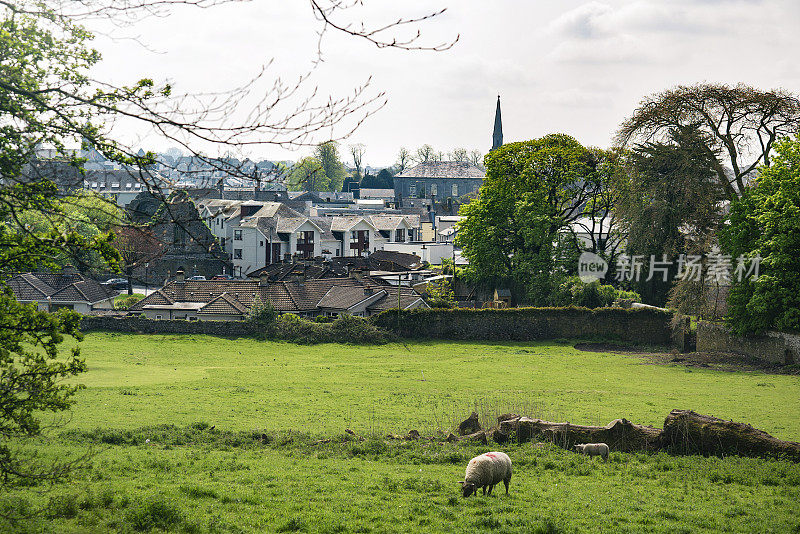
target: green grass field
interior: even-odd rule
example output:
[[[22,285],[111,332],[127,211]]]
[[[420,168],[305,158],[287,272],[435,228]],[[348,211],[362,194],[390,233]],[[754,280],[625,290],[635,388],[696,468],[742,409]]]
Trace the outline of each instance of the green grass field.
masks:
[[[449,532],[482,531],[504,533],[559,532],[800,532],[800,465],[786,461],[739,458],[672,457],[665,454],[613,454],[609,463],[590,459],[547,445],[479,445],[384,440],[384,432],[403,433],[413,427],[428,435],[446,430],[476,407],[485,419],[510,409],[545,418],[582,423],[605,423],[618,417],[660,426],[671,408],[684,408],[749,423],[785,439],[800,439],[800,381],[799,377],[654,365],[642,355],[580,352],[568,344],[413,343],[371,347],[331,345],[307,346],[198,336],[144,336],[92,334],[81,345],[90,370],[80,379],[88,388],[80,392],[68,428],[38,448],[45,456],[69,459],[93,447],[91,466],[75,473],[74,480],[42,493],[40,488],[20,488],[0,497],[0,531],[41,532]],[[494,447],[507,451],[516,466],[510,493],[461,499],[458,484],[470,457]],[[16,523],[4,523],[1,517],[49,504],[47,513]],[[346,427],[368,437],[364,442],[343,434]]]
[[[604,424],[619,417],[659,427],[671,409],[692,409],[709,415],[750,423],[783,439],[800,440],[800,379],[796,376],[737,373],[652,364],[641,356],[582,352],[565,343],[514,344],[421,342],[373,347],[324,344],[312,346],[195,336],[144,336],[92,334],[81,345],[90,370],[80,379],[88,388],[77,397],[72,426],[87,429],[98,427],[129,428],[167,422],[183,426],[201,420],[225,429],[299,430],[322,434],[338,433],[349,427],[363,434],[375,432],[405,432],[414,427],[424,433],[449,428],[475,408],[484,418],[515,410],[545,419],[585,424]]]

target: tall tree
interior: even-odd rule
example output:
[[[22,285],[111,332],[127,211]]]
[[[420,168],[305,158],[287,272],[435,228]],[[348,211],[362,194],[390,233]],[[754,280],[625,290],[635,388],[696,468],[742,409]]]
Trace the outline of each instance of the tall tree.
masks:
[[[330,182],[320,162],[315,157],[306,157],[293,166],[289,178],[289,185],[292,190],[307,191],[330,191]]]
[[[154,234],[151,228],[127,225],[119,228],[115,231],[114,248],[118,251],[121,262],[121,267],[128,280],[128,294],[133,294],[132,288],[134,275],[134,271],[147,263],[157,260],[165,251],[165,245]]]
[[[665,254],[671,261],[666,282],[662,274],[649,279],[648,271],[638,283],[636,289],[646,302],[657,305],[664,305],[677,273],[677,257],[682,254],[701,254],[718,228],[722,215],[720,205],[725,195],[715,173],[717,158],[708,149],[708,142],[703,131],[696,126],[671,128],[667,142],[640,144],[629,155],[625,173],[621,174],[616,183],[618,195],[615,211],[627,238],[628,253],[635,255],[641,255],[649,262],[651,255],[660,261]]]
[[[641,142],[656,142],[668,139],[673,128],[695,126],[703,132],[709,154],[717,154],[715,169],[716,179],[723,188],[728,199],[733,200],[743,193],[749,175],[760,165],[769,165],[776,140],[797,131],[800,121],[800,102],[796,95],[782,89],[763,91],[744,84],[733,85],[703,83],[690,86],[679,86],[644,99],[631,117],[621,125],[617,134],[617,141],[622,147]]]
[[[424,144],[415,151],[414,160],[419,163],[424,163],[434,161],[436,160],[437,153],[433,147],[428,144]]]
[[[405,147],[401,147],[399,150],[396,164],[398,173],[403,171],[408,165],[412,161],[412,157],[409,151]]]
[[[338,191],[342,190],[343,183],[347,173],[340,159],[338,147],[338,143],[334,141],[328,141],[317,146],[315,150],[315,156],[322,168],[327,178],[328,186],[331,191]]]
[[[732,256],[734,269],[739,269],[739,257],[745,258],[743,265],[746,270],[732,276],[733,286],[730,291],[727,321],[734,331],[740,334],[760,334],[771,329],[795,332],[800,331],[800,280],[797,263],[800,256],[800,135],[776,143],[777,155],[769,168],[762,168],[756,184],[739,199],[733,202],[728,220],[722,235],[722,242],[726,252]],[[750,270],[756,257],[761,258],[757,279]]]
[[[479,150],[475,149],[470,151],[468,161],[472,164],[479,167],[483,167],[484,156]]]
[[[457,147],[452,150],[447,156],[450,161],[461,162],[469,162],[469,152],[465,148],[461,147]]]
[[[457,242],[470,262],[470,267],[478,278],[489,282],[510,284],[519,301],[546,305],[559,278],[554,272],[555,244],[560,231],[581,216],[582,208],[591,196],[597,162],[592,153],[571,137],[563,134],[553,134],[531,141],[507,144],[486,156],[487,174],[479,198],[461,207],[459,214],[466,218],[458,224]]]
[[[352,157],[354,166],[357,174],[363,174],[363,165],[362,167],[363,156],[366,150],[365,144],[357,143],[359,144],[353,144],[349,146],[350,153]]]

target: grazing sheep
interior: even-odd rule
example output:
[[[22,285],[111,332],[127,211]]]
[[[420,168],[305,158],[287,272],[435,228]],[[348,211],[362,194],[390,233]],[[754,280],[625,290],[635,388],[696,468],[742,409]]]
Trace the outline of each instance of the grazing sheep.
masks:
[[[508,455],[502,452],[495,452],[486,453],[471,459],[466,469],[464,481],[461,481],[463,498],[469,497],[471,494],[476,493],[479,488],[483,488],[483,494],[487,495],[487,486],[489,496],[494,486],[502,481],[504,482],[507,495],[512,472],[512,463]]]
[[[608,461],[609,455],[609,448],[607,444],[603,443],[590,443],[588,444],[578,444],[574,445],[575,450],[591,457],[601,455],[604,461]]]

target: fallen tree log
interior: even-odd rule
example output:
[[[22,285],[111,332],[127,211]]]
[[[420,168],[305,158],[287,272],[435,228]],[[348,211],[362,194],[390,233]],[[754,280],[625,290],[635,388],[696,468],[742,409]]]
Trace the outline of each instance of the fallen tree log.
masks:
[[[519,443],[534,441],[551,442],[561,447],[569,449],[576,444],[602,442],[608,444],[611,450],[624,452],[656,450],[660,448],[662,430],[647,426],[633,424],[625,419],[617,419],[605,426],[594,426],[574,425],[570,423],[557,423],[517,416],[500,422],[498,426],[489,433],[495,441],[502,443],[512,440]]]
[[[785,457],[800,462],[800,443],[780,440],[763,431],[754,428],[747,424],[739,423],[699,414],[689,410],[672,410],[665,420],[663,435],[663,448],[670,452],[678,454],[728,455]]]

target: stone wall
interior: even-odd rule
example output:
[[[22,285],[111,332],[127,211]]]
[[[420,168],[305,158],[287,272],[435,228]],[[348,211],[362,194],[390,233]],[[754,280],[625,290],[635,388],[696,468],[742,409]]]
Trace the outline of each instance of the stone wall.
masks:
[[[723,325],[703,321],[699,321],[697,327],[697,352],[726,352],[746,355],[770,363],[780,365],[800,363],[800,336],[776,332],[768,332],[767,336],[739,337],[734,335]]]
[[[81,328],[82,332],[103,331],[149,334],[205,334],[226,337],[252,337],[259,333],[260,329],[244,321],[197,321],[175,320],[152,320],[140,317],[123,317],[87,316],[82,319]]]
[[[624,342],[657,345],[671,345],[673,336],[671,323],[672,313],[653,309],[637,309],[603,308],[593,309],[570,307],[562,308],[461,309],[446,310],[438,309],[420,309],[402,312],[401,317],[400,337],[464,340],[530,341],[552,339],[615,340]],[[397,332],[397,310],[389,310],[372,318],[377,325]]]

